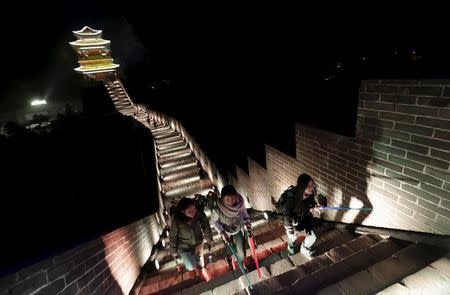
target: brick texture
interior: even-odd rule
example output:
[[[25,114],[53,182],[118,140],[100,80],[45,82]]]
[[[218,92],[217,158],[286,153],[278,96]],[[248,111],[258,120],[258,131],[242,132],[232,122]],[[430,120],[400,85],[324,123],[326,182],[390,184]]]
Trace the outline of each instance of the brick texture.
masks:
[[[449,204],[450,198],[450,142],[449,138],[450,120],[448,115],[450,111],[450,81],[401,81],[374,80],[363,81],[360,90],[356,136],[351,138],[297,124],[296,129],[296,157],[292,158],[270,146],[266,146],[266,170],[250,159],[248,175],[237,167],[237,179],[231,179],[241,193],[249,198],[253,208],[260,210],[274,210],[269,197],[277,199],[288,186],[296,183],[296,179],[300,173],[308,173],[317,181],[319,191],[327,196],[331,206],[372,207],[370,214],[354,211],[323,212],[323,218],[347,222],[444,234],[450,234]]]
[[[111,292],[115,290],[126,293],[130,291],[140,272],[142,267],[149,257],[153,246],[158,241],[163,228],[154,214],[86,243],[23,269],[0,279],[0,289],[8,294],[55,294],[62,292],[61,294],[76,294],[82,290],[90,294],[101,293],[106,290]]]

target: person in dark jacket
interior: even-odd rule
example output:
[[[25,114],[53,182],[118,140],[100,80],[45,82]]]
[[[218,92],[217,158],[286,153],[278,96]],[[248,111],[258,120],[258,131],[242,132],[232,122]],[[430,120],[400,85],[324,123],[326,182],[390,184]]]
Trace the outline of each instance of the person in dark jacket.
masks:
[[[211,216],[211,221],[218,233],[220,233],[225,242],[231,242],[236,249],[238,260],[243,261],[245,257],[245,247],[246,235],[251,229],[251,225],[248,213],[246,209],[245,203],[243,198],[232,185],[225,185],[221,191],[221,197],[217,200],[217,205],[213,208]],[[236,261],[232,266],[236,269]]]
[[[316,236],[314,232],[314,227],[312,210],[320,208],[320,207],[315,200],[316,194],[316,185],[312,178],[307,174],[301,174],[298,178],[294,194],[285,201],[283,213],[283,220],[288,238],[288,252],[290,256],[298,252],[295,242],[302,230],[305,230],[306,236],[300,247],[300,252],[310,259],[312,258],[314,252],[312,247],[316,240]]]
[[[177,258],[178,254],[183,260],[185,266],[188,272],[197,268],[198,273],[202,276],[204,280],[210,280],[204,267],[203,248],[205,238],[210,247],[213,240],[210,226],[205,213],[197,208],[195,200],[185,197],[180,199],[175,210],[174,216],[171,223],[170,238],[170,248],[173,256]]]

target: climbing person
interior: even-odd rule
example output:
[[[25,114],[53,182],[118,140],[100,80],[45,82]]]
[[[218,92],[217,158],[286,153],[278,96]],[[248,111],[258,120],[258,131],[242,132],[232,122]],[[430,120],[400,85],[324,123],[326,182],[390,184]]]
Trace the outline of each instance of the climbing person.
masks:
[[[217,205],[213,208],[211,216],[211,222],[216,230],[221,236],[225,243],[229,243],[235,248],[237,256],[240,262],[243,262],[246,256],[245,253],[247,236],[250,234],[251,224],[248,213],[246,209],[245,203],[243,198],[232,185],[227,185],[222,188],[220,197],[217,201]],[[237,269],[237,261],[234,261],[232,265],[234,269]]]
[[[184,197],[178,201],[171,224],[170,233],[170,248],[173,258],[178,259],[180,255],[186,268],[189,271],[196,270],[197,274],[201,276],[204,281],[209,281],[209,276],[205,268],[204,258],[203,255],[204,239],[206,239],[208,248],[210,248],[213,241],[211,229],[205,213],[196,207],[196,202],[192,199]]]

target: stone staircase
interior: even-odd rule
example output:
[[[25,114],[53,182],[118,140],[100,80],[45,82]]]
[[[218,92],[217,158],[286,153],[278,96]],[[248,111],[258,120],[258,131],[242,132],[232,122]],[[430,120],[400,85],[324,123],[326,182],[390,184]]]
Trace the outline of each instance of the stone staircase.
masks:
[[[204,193],[208,190],[211,190],[214,184],[211,180],[207,178],[204,172],[190,147],[181,134],[167,125],[161,124],[156,124],[153,120],[147,121],[147,115],[143,112],[137,111],[135,118],[143,124],[149,127],[154,138],[157,153],[156,154],[160,179],[161,191],[164,201],[184,196],[191,196],[196,193]]]
[[[157,151],[156,159],[160,176],[161,191],[164,202],[171,198],[175,198],[192,195],[196,193],[203,193],[207,190],[212,188],[213,182],[207,178],[193,152],[181,134],[167,125],[161,123],[157,123],[152,119],[148,121],[149,115],[143,111],[139,110],[133,104],[119,79],[114,81],[105,82],[105,86],[117,110],[125,115],[133,116],[139,122],[150,129],[154,138]]]
[[[394,238],[370,234],[358,234],[354,232],[333,228],[325,225],[317,228],[318,239],[315,245],[316,255],[313,259],[309,260],[300,253],[289,257],[286,252],[287,240],[281,220],[277,219],[263,220],[260,215],[252,215],[255,238],[258,244],[258,256],[262,273],[261,280],[253,265],[249,265],[249,277],[254,289],[249,288],[248,284],[241,272],[230,270],[224,258],[224,247],[218,234],[215,234],[212,263],[207,264],[207,268],[212,278],[209,282],[204,282],[195,276],[195,272],[177,271],[175,262],[164,251],[159,254],[162,266],[160,271],[149,272],[140,290],[139,295],[159,294],[284,294],[422,294],[427,290],[432,290],[433,295],[450,293],[450,250],[418,243],[414,243]],[[297,242],[301,242],[302,236]]]
[[[125,115],[129,115],[130,116],[134,115],[134,108],[132,103],[122,84],[118,79],[114,81],[109,81],[104,83],[105,86],[108,93],[111,98],[116,110]]]

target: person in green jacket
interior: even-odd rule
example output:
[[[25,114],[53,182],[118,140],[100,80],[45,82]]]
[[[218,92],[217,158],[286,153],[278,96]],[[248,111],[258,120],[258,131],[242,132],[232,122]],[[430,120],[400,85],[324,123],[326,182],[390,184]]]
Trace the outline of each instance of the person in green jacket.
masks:
[[[204,280],[209,280],[209,277],[204,267],[203,248],[205,238],[210,247],[213,240],[210,226],[205,213],[197,208],[195,200],[184,197],[179,200],[171,223],[170,238],[170,247],[172,254],[176,259],[180,256],[183,260],[185,266],[188,271],[191,271],[197,268],[197,273],[201,275]]]

